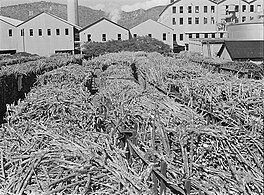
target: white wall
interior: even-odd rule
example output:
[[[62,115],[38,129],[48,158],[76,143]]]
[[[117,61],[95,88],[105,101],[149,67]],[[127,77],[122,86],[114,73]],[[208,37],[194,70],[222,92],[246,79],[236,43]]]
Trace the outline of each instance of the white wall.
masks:
[[[134,36],[135,33],[138,36],[146,36],[150,34],[152,35],[152,38],[154,38],[164,42],[164,43],[169,45],[171,48],[173,47],[172,40],[173,29],[172,29],[161,24],[155,21],[151,20],[148,20],[136,26],[129,31],[131,31],[131,35]],[[163,33],[166,33],[166,40],[163,40]]]
[[[13,26],[1,20],[0,21],[0,50],[16,50],[17,46],[17,31],[16,27]],[[12,36],[9,36],[9,29],[13,30],[12,31]]]
[[[74,51],[74,34],[73,36],[74,27],[71,25],[64,22],[45,13],[43,13],[23,24],[18,27],[18,51],[23,52],[23,51],[36,54],[43,56],[47,56],[55,53],[56,50],[69,50]],[[51,29],[51,36],[47,36],[47,29]],[[69,29],[69,35],[65,35],[65,28]],[[56,35],[56,29],[60,29],[60,35]],[[30,36],[30,29],[33,29],[33,36]],[[42,29],[42,36],[39,36],[39,29]],[[23,28],[24,30],[24,37],[20,35]]]
[[[160,15],[159,22],[164,24],[174,29],[174,33],[176,34],[176,40],[178,44],[183,45],[187,43],[188,43],[188,39],[186,35],[185,36],[185,32],[197,32],[195,33],[204,32],[202,33],[211,32],[215,32],[217,29],[216,23],[219,21],[218,14],[218,5],[208,0],[182,0],[175,3],[170,6]],[[192,6],[192,13],[188,13],[188,6]],[[195,14],[195,6],[199,6],[199,12]],[[192,24],[188,24],[188,17],[192,18]],[[195,24],[195,17],[199,18],[199,24]],[[214,6],[216,12],[212,13],[211,10],[211,6]],[[209,23],[205,24],[204,25],[204,17],[206,17]],[[204,14],[204,6],[207,6],[208,11]],[[172,22],[173,18],[177,19],[176,20],[176,24],[175,26]],[[211,25],[211,17],[213,17],[215,22]],[[183,13],[180,13],[180,9],[181,5],[183,8]],[[183,23],[181,26],[180,22],[180,18],[183,18]],[[173,13],[173,7],[176,7],[176,13]],[[183,34],[183,40],[180,40],[180,34]]]
[[[118,34],[122,34],[121,35],[122,40],[128,40],[129,38],[129,31],[109,21],[105,19],[98,22],[86,29],[81,30],[80,35],[80,39],[82,43],[88,41],[88,34],[91,34],[91,41],[98,42],[103,42],[102,39],[102,34],[106,34],[106,41],[113,40],[117,40],[118,36]]]

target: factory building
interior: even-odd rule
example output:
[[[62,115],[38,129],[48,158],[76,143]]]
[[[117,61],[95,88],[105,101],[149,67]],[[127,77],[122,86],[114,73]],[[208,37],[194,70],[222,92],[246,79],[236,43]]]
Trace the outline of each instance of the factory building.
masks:
[[[80,31],[80,37],[81,43],[88,42],[105,42],[111,40],[128,40],[130,37],[130,31],[114,22],[105,18],[103,18],[99,20],[92,24],[87,26]]]
[[[18,34],[16,26],[23,22],[22,21],[9,18],[8,17],[0,16],[0,54],[3,53],[16,53],[17,49],[17,40]]]
[[[73,53],[75,46],[75,41],[78,41],[76,35],[81,28],[64,20],[56,16],[43,12],[26,21],[22,23],[17,26],[18,35],[17,40],[17,52],[24,52],[41,55],[42,56],[47,56],[59,52],[64,52]]]
[[[190,40],[195,39],[222,39],[226,38],[226,26],[230,23],[246,22],[252,20],[262,13],[263,13],[263,0],[254,0],[249,2],[244,0],[223,0],[217,3],[215,1],[207,0],[171,0],[171,4],[167,5],[160,15],[159,22],[174,29],[173,39],[173,43],[176,47],[177,45],[185,46],[185,49],[189,50],[189,44]]]
[[[148,36],[159,40],[164,42],[166,44],[170,45],[171,49],[173,46],[172,35],[174,30],[171,28],[165,25],[150,19],[136,26],[130,30],[133,37],[142,36]]]

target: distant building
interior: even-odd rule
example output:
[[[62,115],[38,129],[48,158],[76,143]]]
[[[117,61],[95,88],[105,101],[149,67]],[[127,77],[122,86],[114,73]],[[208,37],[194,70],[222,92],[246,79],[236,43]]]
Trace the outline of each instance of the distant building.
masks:
[[[217,28],[217,23],[219,22],[218,13],[218,4],[213,1],[209,0],[176,0],[167,6],[160,15],[159,22],[168,26],[174,29],[173,40],[175,46],[179,45],[183,46],[188,45],[189,39],[196,38],[220,38],[224,37],[225,31]]]
[[[226,24],[231,23],[246,22],[252,20],[262,13],[263,13],[263,0],[253,0],[248,2],[244,0],[223,0],[217,3],[211,0],[171,0],[171,4],[167,5],[160,15],[159,22],[174,29],[173,42],[175,46],[181,45],[186,47],[186,50],[189,46],[189,40],[194,39],[192,38],[199,39],[203,38],[206,39],[210,38],[213,39],[224,39],[226,36]]]
[[[43,12],[39,14],[22,23],[17,26],[18,32],[19,32],[17,40],[18,44],[17,51],[22,52],[26,52],[40,55],[45,56],[53,54],[59,52],[63,52],[74,53],[75,46],[75,42],[78,41],[78,31],[81,28],[49,13]]]
[[[16,53],[17,49],[17,36],[18,38],[17,30],[16,26],[21,23],[22,23],[22,21],[2,16],[0,16],[0,54],[3,53]]]
[[[91,41],[98,42],[105,42],[111,40],[128,40],[130,37],[130,31],[127,29],[112,21],[105,18],[103,18],[99,20],[92,24],[87,26],[80,30],[80,37],[81,43],[88,42],[93,42]]]
[[[130,30],[131,33],[133,37],[142,36],[149,36],[153,38],[157,39],[164,42],[166,44],[170,45],[171,49],[173,46],[172,35],[174,30],[171,28],[165,25],[150,19],[138,25],[131,29]]]

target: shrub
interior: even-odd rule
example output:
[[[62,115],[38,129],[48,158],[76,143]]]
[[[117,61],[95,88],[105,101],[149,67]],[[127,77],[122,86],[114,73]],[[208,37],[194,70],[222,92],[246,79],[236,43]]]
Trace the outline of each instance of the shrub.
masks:
[[[125,40],[113,40],[106,42],[88,42],[83,45],[82,46],[82,50],[86,58],[89,58],[98,56],[106,53],[110,53],[122,51],[128,51],[135,52],[139,51],[152,52],[157,52],[163,54],[169,53],[170,51],[170,46],[156,39],[148,37],[138,37],[133,39]]]

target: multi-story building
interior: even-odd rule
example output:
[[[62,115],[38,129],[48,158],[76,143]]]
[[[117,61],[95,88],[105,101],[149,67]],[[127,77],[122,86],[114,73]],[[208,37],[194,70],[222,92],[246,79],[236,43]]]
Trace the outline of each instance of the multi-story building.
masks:
[[[181,45],[183,46],[188,44],[189,39],[196,38],[209,38],[224,37],[224,31],[219,31],[216,24],[220,22],[218,11],[218,4],[213,1],[209,0],[176,0],[169,4],[163,11],[160,15],[159,22],[168,26],[174,29],[173,39],[174,45]]]
[[[223,20],[221,21],[225,20],[228,24],[229,22],[234,23],[241,23],[256,20],[259,15],[263,14],[263,0],[255,0],[251,1],[241,0],[223,0],[219,2],[219,7],[218,5],[219,11],[219,16],[217,16]]]
[[[173,40],[174,45],[177,46],[179,45],[184,46],[188,49],[189,40],[194,38],[199,39],[220,39],[226,37],[226,26],[228,23],[243,22],[247,21],[252,20],[262,13],[263,13],[263,0],[254,0],[250,2],[243,0],[223,0],[217,3],[212,0],[171,0],[171,4],[167,5],[160,15],[159,22],[168,26],[174,29]]]

